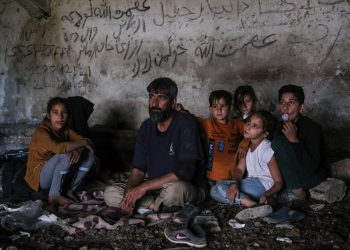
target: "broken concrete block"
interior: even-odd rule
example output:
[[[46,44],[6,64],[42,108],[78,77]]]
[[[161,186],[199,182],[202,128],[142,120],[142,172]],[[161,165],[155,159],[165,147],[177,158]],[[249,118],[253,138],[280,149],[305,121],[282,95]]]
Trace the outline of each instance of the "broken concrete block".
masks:
[[[332,164],[331,169],[331,175],[332,177],[344,180],[350,181],[350,159],[348,158],[341,160]]]
[[[346,191],[346,186],[344,181],[338,179],[332,178],[326,178],[328,179],[324,181],[317,186],[309,190],[311,198],[318,200],[325,201],[329,203],[331,203],[342,200],[344,198]]]

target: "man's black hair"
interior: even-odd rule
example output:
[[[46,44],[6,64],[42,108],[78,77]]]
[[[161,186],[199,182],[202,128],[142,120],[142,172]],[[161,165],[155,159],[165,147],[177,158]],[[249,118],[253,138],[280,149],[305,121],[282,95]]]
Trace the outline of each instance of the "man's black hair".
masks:
[[[280,100],[283,94],[286,93],[292,93],[296,97],[299,104],[303,104],[305,99],[305,97],[304,92],[302,87],[295,85],[283,85],[279,90],[279,100]]]
[[[164,94],[168,96],[172,99],[175,99],[177,96],[178,90],[177,86],[175,82],[169,78],[165,77],[161,77],[163,78],[158,78],[153,80],[147,87],[147,91],[150,93],[152,92],[156,93],[160,93]]]
[[[232,94],[224,90],[216,90],[211,92],[209,98],[209,102],[210,106],[214,105],[216,101],[220,100],[221,98],[224,99],[227,105],[232,105]]]
[[[234,104],[236,109],[239,110],[240,110],[240,106],[244,105],[244,97],[248,96],[251,97],[252,101],[255,103],[257,100],[254,90],[251,85],[241,85],[243,86],[239,86],[235,91],[234,96]]]
[[[263,124],[263,128],[264,132],[268,132],[268,134],[267,139],[271,141],[275,130],[276,128],[276,119],[269,111],[261,110],[253,113],[252,116],[254,115],[259,116],[262,120]]]

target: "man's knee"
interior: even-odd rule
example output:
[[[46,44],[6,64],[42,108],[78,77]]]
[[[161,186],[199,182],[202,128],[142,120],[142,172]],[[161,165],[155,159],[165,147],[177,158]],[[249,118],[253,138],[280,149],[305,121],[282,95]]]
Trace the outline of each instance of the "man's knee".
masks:
[[[171,207],[172,206],[181,206],[185,203],[187,202],[198,203],[205,199],[205,195],[203,190],[203,195],[202,193],[199,189],[192,185],[191,183],[183,181],[176,181],[166,185],[162,190],[157,200],[162,202],[164,204],[163,205]]]
[[[117,183],[111,186],[107,186],[104,191],[103,196],[104,194],[104,199],[106,204],[111,207],[119,207],[120,203],[123,198],[125,189],[125,184],[121,183]]]
[[[170,199],[185,199],[187,195],[187,193],[191,193],[194,192],[194,186],[191,184],[187,182],[181,181],[176,181],[168,184],[163,188],[162,193],[166,193],[166,196]]]

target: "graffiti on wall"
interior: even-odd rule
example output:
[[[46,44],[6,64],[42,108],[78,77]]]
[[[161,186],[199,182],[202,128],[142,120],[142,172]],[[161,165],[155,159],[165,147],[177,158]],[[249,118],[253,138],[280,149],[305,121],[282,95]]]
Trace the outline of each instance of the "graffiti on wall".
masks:
[[[272,53],[277,50],[283,52],[285,57],[293,58],[304,57],[314,58],[318,65],[325,63],[346,31],[341,22],[329,22],[335,18],[347,20],[350,9],[350,1],[333,1],[329,0],[315,1],[307,0],[299,1],[277,0],[262,1],[244,0],[224,0],[220,1],[208,0],[167,2],[143,0],[114,2],[105,0],[82,2],[78,5],[68,1],[50,1],[51,10],[58,18],[36,23],[25,27],[16,38],[6,39],[2,44],[2,61],[6,64],[29,64],[23,73],[26,79],[33,82],[33,90],[55,88],[62,92],[74,90],[78,94],[91,92],[96,84],[91,79],[94,66],[106,60],[113,61],[113,68],[122,68],[126,78],[135,78],[161,69],[174,70],[185,65],[193,67],[204,65],[209,67],[264,53]],[[0,3],[0,11],[4,11],[13,2],[8,0]],[[320,18],[313,18],[317,14]]]

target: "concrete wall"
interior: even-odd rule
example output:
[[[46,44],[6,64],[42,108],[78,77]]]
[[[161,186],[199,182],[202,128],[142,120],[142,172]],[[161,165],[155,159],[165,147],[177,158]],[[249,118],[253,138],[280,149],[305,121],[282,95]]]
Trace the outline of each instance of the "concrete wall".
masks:
[[[207,115],[208,95],[214,89],[222,88],[233,92],[238,85],[251,84],[257,92],[260,107],[274,111],[278,88],[286,83],[302,85],[306,93],[307,114],[322,124],[327,131],[330,147],[350,148],[349,115],[350,93],[350,6],[349,1],[319,0],[181,0],[174,1],[160,0],[99,0],[59,0],[50,0],[49,18],[39,20],[32,18],[24,8],[10,0],[1,0],[0,8],[0,124],[35,124],[40,121],[49,97],[81,95],[95,103],[95,110],[89,121],[91,125],[102,124],[119,128],[136,129],[147,115],[147,99],[146,86],[154,77],[167,76],[172,78],[179,84],[179,95],[178,100],[197,115]]]

